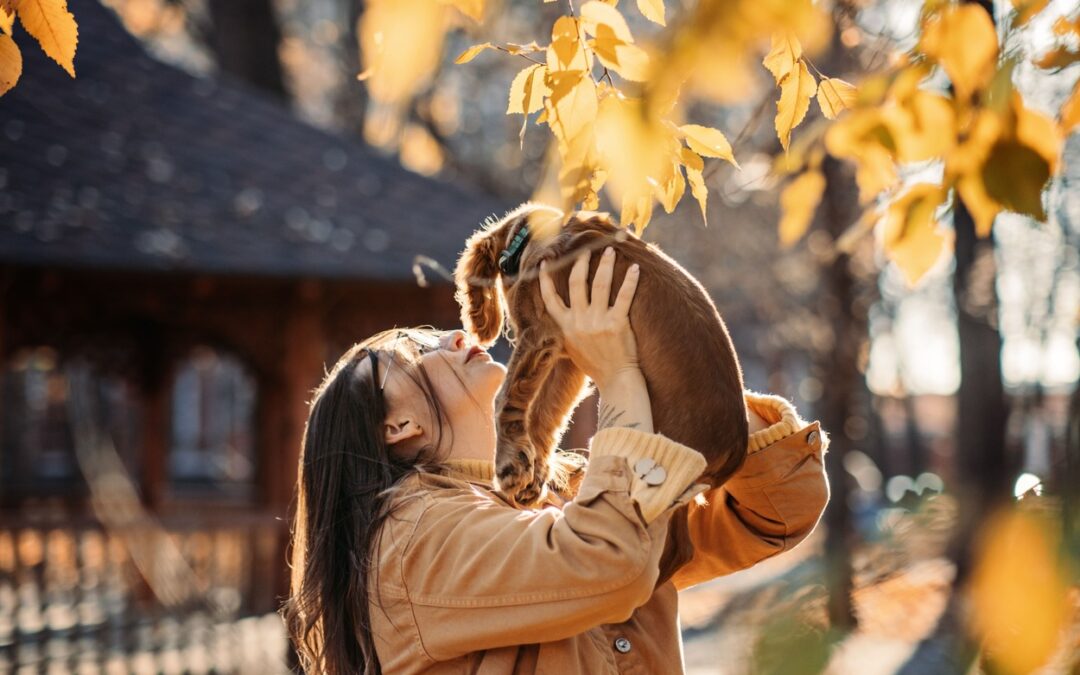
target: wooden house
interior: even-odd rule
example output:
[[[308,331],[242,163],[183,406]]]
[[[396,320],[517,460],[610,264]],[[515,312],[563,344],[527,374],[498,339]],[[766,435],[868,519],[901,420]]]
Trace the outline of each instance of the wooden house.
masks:
[[[419,255],[451,267],[467,236],[485,217],[506,211],[507,205],[460,187],[414,175],[362,145],[299,122],[289,110],[240,83],[192,76],[151,57],[107,8],[89,0],[71,2],[81,34],[74,81],[24,40],[25,71],[16,88],[0,99],[0,671],[40,666],[120,663],[130,669],[148,657],[159,671],[170,657],[190,670],[264,670],[233,639],[244,618],[272,614],[287,586],[284,544],[308,397],[328,364],[357,339],[396,325],[458,326],[451,285],[431,273],[427,287],[418,284],[412,266]]]

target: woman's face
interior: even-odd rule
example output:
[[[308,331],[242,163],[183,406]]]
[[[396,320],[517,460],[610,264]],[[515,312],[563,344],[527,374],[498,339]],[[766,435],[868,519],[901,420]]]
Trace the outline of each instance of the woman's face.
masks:
[[[430,380],[433,391],[447,418],[448,426],[456,432],[471,425],[492,423],[495,397],[506,376],[506,366],[493,360],[486,350],[470,343],[465,333],[459,330],[443,334],[434,348],[420,348],[418,358],[416,344],[398,346],[391,366],[380,358],[379,381],[385,378],[384,395],[386,400],[388,425],[399,425],[410,421],[421,429],[424,442],[432,442],[437,436],[437,420],[432,420],[430,407],[423,391],[415,380],[418,376],[417,363],[422,365]],[[420,445],[419,438],[408,445]],[[416,439],[415,435],[408,435],[409,440]],[[402,337],[402,344],[411,338]],[[383,370],[389,365],[389,373]]]

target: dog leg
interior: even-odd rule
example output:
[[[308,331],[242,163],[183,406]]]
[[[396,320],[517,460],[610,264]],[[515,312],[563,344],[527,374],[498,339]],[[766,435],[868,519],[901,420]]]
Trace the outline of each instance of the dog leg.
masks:
[[[557,350],[556,340],[552,337],[539,339],[532,332],[523,332],[507,365],[507,374],[497,405],[496,487],[507,499],[514,501],[519,491],[533,481],[535,452],[528,435],[526,424],[527,410],[555,365]]]
[[[544,487],[549,480],[549,459],[568,424],[575,408],[588,393],[585,374],[568,358],[563,357],[558,360],[533,399],[527,413],[527,434],[534,452],[532,480],[519,490],[515,498],[519,504],[530,504],[542,498]]]

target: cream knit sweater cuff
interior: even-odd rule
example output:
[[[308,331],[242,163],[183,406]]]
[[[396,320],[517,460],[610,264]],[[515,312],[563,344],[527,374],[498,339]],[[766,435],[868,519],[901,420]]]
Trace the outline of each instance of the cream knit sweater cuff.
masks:
[[[598,431],[592,440],[590,458],[605,455],[622,457],[626,459],[632,478],[630,495],[637,503],[647,523],[651,522],[664,511],[675,503],[700,476],[706,467],[706,461],[700,453],[686,446],[660,435],[623,427],[612,427]]]
[[[781,396],[744,391],[744,398],[747,406],[768,423],[769,426],[750,435],[748,445],[748,453],[754,453],[792,434],[806,426],[806,422],[799,417],[793,405]]]

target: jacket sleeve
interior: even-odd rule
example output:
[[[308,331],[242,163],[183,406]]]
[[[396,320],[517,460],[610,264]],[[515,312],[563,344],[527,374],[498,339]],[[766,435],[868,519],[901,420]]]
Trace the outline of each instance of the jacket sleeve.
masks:
[[[752,435],[747,459],[741,469],[723,486],[705,493],[704,498],[689,504],[688,522],[694,557],[673,576],[673,583],[680,589],[746,568],[796,546],[813,531],[829,499],[829,487],[823,463],[828,441],[817,422],[807,424],[798,417],[790,403],[779,397],[747,393],[747,404],[772,425]]]
[[[472,652],[505,646],[561,640],[601,624],[624,621],[651,597],[658,574],[658,564],[671,511],[697,494],[690,486],[706,467],[701,454],[664,437],[621,428],[599,431],[593,440],[590,464],[576,497],[561,510],[555,506],[529,512],[506,507],[482,491],[452,490],[430,492],[401,560],[402,583],[413,613],[419,645],[433,661],[444,661]],[[657,482],[658,472],[642,478],[632,470],[653,464],[664,467],[664,479]]]

